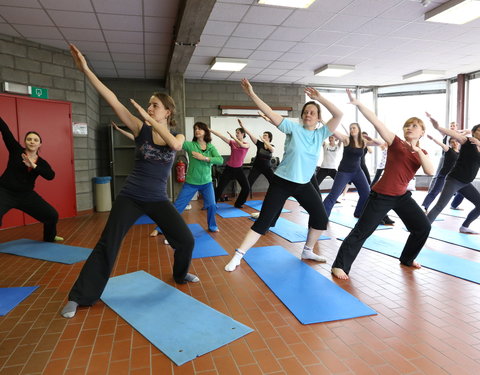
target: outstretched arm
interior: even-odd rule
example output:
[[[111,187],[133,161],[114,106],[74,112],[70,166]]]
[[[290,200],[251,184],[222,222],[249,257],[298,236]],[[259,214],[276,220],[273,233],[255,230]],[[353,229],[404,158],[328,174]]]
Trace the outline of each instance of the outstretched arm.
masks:
[[[242,79],[241,84],[242,88],[247,96],[249,96],[251,100],[255,103],[261,112],[263,112],[265,116],[269,118],[270,122],[274,125],[278,127],[283,120],[283,117],[279,114],[273,111],[271,107],[264,102],[256,95],[250,82],[246,79]]]
[[[84,73],[87,78],[98,92],[113,109],[121,121],[123,123],[133,132],[134,136],[137,136],[142,125],[142,121],[138,118],[131,114],[129,110],[120,102],[115,94],[100,81],[90,69],[85,58],[78,48],[74,45],[70,43],[70,51],[77,67],[80,71]]]
[[[210,132],[215,135],[221,139],[226,143],[229,144],[230,142],[230,140],[226,137],[217,131],[214,130],[210,128]]]
[[[133,134],[124,130],[117,126],[117,124],[113,121],[111,121],[111,123],[112,127],[122,134],[126,137],[133,141],[135,140],[135,138]]]
[[[332,117],[326,124],[332,133],[333,133],[339,124],[343,116],[343,112],[338,109],[335,105],[320,94],[318,90],[310,87],[305,88],[305,92],[311,99],[316,100],[321,104],[331,113]]]
[[[175,136],[171,133],[169,128],[167,124],[160,124],[154,119],[137,103],[132,99],[130,99],[131,102],[145,121],[149,123],[171,149],[178,151],[182,149],[182,146],[185,140],[184,134],[178,134]]]
[[[344,146],[348,146],[349,142],[349,136],[340,132],[339,130],[335,130],[333,133],[333,136],[339,140]]]
[[[236,137],[234,137],[229,131],[227,132],[231,139],[235,141],[238,146],[242,148],[248,148],[251,146],[246,142],[238,140]]]
[[[464,144],[468,139],[465,135],[454,130],[449,129],[440,127],[438,121],[433,118],[430,113],[426,112],[426,115],[430,120],[434,128],[438,131],[443,135],[449,136],[458,140],[460,144]]]
[[[410,147],[412,151],[417,153],[419,157],[421,165],[422,168],[425,174],[429,175],[433,175],[435,171],[435,169],[431,161],[429,156],[425,154],[421,148],[415,143],[414,142],[410,143],[406,142]]]
[[[374,112],[367,108],[365,105],[355,98],[349,89],[347,89],[347,94],[349,98],[350,104],[355,105],[367,120],[372,124],[383,139],[390,145],[392,144],[395,138],[395,134],[386,127],[377,117]]]
[[[372,153],[373,151],[369,146],[380,146],[384,144],[386,142],[382,139],[377,138],[373,138],[367,135],[364,135],[363,137],[367,146],[367,149],[369,153]]]
[[[245,132],[249,137],[254,144],[256,144],[258,139],[245,127],[240,119],[237,119],[238,122],[240,126]]]
[[[443,149],[444,152],[447,152],[449,149],[449,147],[445,144],[442,142],[434,138],[430,135],[427,135],[427,137]]]

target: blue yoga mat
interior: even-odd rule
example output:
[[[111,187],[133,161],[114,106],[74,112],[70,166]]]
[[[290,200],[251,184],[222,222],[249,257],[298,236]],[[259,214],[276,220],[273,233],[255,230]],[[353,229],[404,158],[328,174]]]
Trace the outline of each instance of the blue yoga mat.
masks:
[[[270,227],[269,230],[292,243],[301,242],[305,242],[307,238],[308,232],[308,228],[306,227],[290,221],[281,217],[279,217],[274,227]],[[331,238],[326,236],[321,235],[319,240],[328,240]],[[249,218],[253,221],[256,219]]]
[[[253,331],[252,329],[213,309],[149,274],[143,271],[136,272],[110,278],[101,298],[104,302],[131,325],[148,340],[178,365],[183,364],[233,341]]]
[[[192,258],[202,258],[207,257],[229,255],[199,224],[188,224],[189,227],[195,239],[195,243]]]
[[[90,249],[47,242],[35,241],[27,239],[20,239],[0,244],[0,253],[5,253],[60,263],[71,264],[86,260],[90,254],[92,250]]]
[[[282,302],[302,324],[310,324],[347,319],[364,316],[375,315],[375,311],[300,260],[280,246],[251,248],[244,258],[249,265]]]
[[[464,210],[455,210],[450,208],[446,208],[440,213],[444,215],[452,216],[460,218],[466,218],[468,214],[469,211],[465,212]]]
[[[480,251],[480,235],[465,234],[457,231],[448,230],[444,228],[440,228],[436,226],[432,226],[429,237],[435,239],[445,242],[468,248],[478,251]]]
[[[354,228],[358,220],[358,219],[353,216],[347,215],[343,215],[338,212],[334,211],[331,211],[331,213],[329,217],[329,221],[351,228]],[[376,229],[381,230],[392,229],[392,226],[380,225],[378,225]]]
[[[4,288],[0,288],[0,316],[4,316],[13,309],[26,298],[38,288],[38,286],[34,286],[30,287],[20,287]]]
[[[256,211],[261,211],[261,208],[263,204],[263,200],[250,200],[252,201],[248,201],[244,204],[252,208],[258,210]],[[281,213],[288,213],[292,211],[284,208],[283,207]]]
[[[225,203],[218,203],[217,206],[217,211],[216,213],[223,218],[249,217],[251,215],[229,204]]]
[[[151,224],[155,224],[155,222],[147,215],[143,215],[139,217],[134,224],[134,225]]]
[[[450,255],[423,248],[416,260],[424,267],[434,270],[476,283],[480,283],[480,263],[464,259]],[[392,257],[399,258],[405,244],[400,242],[395,241],[374,235],[368,238],[363,247]],[[343,241],[344,238],[338,238]]]

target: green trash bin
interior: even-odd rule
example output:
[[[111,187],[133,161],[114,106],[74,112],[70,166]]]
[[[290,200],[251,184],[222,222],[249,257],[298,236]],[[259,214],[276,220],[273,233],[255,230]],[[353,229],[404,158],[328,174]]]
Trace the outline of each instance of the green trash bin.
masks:
[[[112,207],[111,190],[110,186],[111,178],[109,175],[104,177],[93,177],[95,188],[95,206],[97,212],[106,212],[110,211]]]

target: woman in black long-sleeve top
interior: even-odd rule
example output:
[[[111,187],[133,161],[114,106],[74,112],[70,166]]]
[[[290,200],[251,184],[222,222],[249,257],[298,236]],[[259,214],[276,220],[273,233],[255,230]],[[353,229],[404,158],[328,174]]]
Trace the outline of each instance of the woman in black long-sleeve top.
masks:
[[[60,237],[56,236],[56,225],[58,221],[58,214],[56,210],[38,194],[34,190],[35,180],[39,176],[51,181],[55,176],[55,173],[47,162],[37,154],[42,143],[40,135],[33,131],[27,132],[24,139],[25,147],[22,147],[19,142],[15,139],[8,126],[2,118],[0,118],[0,130],[5,144],[9,153],[9,157],[7,166],[0,178],[0,226],[3,217],[9,210],[15,208],[24,212],[43,223],[44,227],[43,239],[48,242],[52,242],[56,240],[64,240]]]

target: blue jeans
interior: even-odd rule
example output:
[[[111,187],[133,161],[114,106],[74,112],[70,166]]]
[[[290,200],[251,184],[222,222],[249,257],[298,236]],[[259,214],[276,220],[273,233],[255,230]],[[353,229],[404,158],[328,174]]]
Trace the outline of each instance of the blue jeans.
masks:
[[[202,194],[204,202],[204,206],[207,210],[207,217],[208,229],[211,231],[217,231],[218,229],[215,216],[216,214],[216,207],[215,196],[212,182],[202,185],[195,185],[187,183],[184,184],[174,204],[175,207],[180,214],[183,212],[197,191]],[[158,227],[155,229],[160,232]]]

